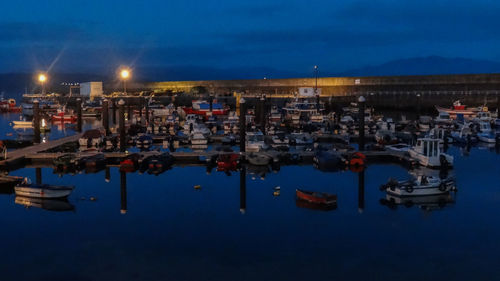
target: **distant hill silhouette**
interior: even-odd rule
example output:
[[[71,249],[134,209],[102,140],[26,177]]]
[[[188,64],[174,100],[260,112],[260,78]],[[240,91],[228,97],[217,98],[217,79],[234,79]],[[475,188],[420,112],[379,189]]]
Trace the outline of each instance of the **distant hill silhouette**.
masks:
[[[461,58],[448,58],[436,56],[430,56],[428,57],[423,57],[404,59],[391,61],[380,65],[373,66],[369,66],[339,73],[335,76],[385,76],[408,75],[424,75],[447,74],[468,74],[491,73],[500,73],[500,63],[492,61]]]

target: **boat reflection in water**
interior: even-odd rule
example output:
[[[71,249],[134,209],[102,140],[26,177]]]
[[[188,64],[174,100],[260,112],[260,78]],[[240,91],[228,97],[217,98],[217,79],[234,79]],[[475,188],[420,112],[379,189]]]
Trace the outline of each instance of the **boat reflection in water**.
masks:
[[[313,203],[303,200],[297,198],[295,202],[296,202],[296,206],[300,208],[304,208],[313,210],[324,211],[329,211],[337,209],[337,204],[319,204]]]
[[[455,203],[455,199],[452,193],[447,193],[445,194],[434,195],[428,196],[400,197],[389,194],[386,194],[386,198],[383,198],[379,201],[381,205],[384,205],[391,209],[397,209],[397,207],[401,205],[409,208],[415,206],[417,206],[423,210],[428,211],[436,210],[441,209],[447,206]]]
[[[68,201],[64,199],[50,199],[34,198],[19,196],[15,196],[15,203],[21,205],[25,206],[27,208],[34,207],[43,209],[51,211],[72,211],[76,208]]]

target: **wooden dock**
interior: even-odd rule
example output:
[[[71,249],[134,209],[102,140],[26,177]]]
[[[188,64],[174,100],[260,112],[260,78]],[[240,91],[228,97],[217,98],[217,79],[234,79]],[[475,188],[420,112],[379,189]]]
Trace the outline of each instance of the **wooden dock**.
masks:
[[[7,158],[0,161],[0,167],[6,167],[22,163],[26,158],[26,156],[36,154],[62,145],[66,143],[78,141],[78,140],[82,135],[82,133],[77,133],[77,134],[70,136],[54,140],[51,140],[47,142],[33,145],[31,146],[15,150],[7,153]]]

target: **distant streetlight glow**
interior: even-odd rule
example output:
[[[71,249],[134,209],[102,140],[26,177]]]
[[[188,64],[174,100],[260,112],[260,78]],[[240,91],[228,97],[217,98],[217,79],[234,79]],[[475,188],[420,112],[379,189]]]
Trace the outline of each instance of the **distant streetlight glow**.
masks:
[[[125,69],[123,70],[122,70],[120,74],[122,79],[128,79],[130,75],[130,74],[129,70]]]
[[[41,94],[44,95],[45,95],[45,83],[47,80],[47,75],[43,73],[41,73],[38,75],[38,79],[41,84],[42,88]]]
[[[123,81],[124,93],[125,95],[126,93],[126,80],[128,80],[129,79],[131,75],[131,71],[128,69],[122,69],[120,72],[120,76]]]

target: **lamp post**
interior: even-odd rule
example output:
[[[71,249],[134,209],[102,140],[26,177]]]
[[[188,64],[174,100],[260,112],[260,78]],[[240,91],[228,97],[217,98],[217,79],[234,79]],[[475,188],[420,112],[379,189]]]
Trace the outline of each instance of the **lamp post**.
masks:
[[[126,80],[130,78],[130,70],[126,69],[122,69],[120,73],[120,76],[123,81],[124,94],[126,95]]]
[[[318,66],[316,65],[314,66],[315,76],[315,84],[314,93],[316,97],[317,109],[319,112],[320,108],[320,96],[319,96],[317,88],[318,84]]]
[[[38,79],[41,84],[42,91],[42,95],[45,95],[45,83],[47,79],[47,75],[43,73],[41,73],[40,75],[39,73]]]

